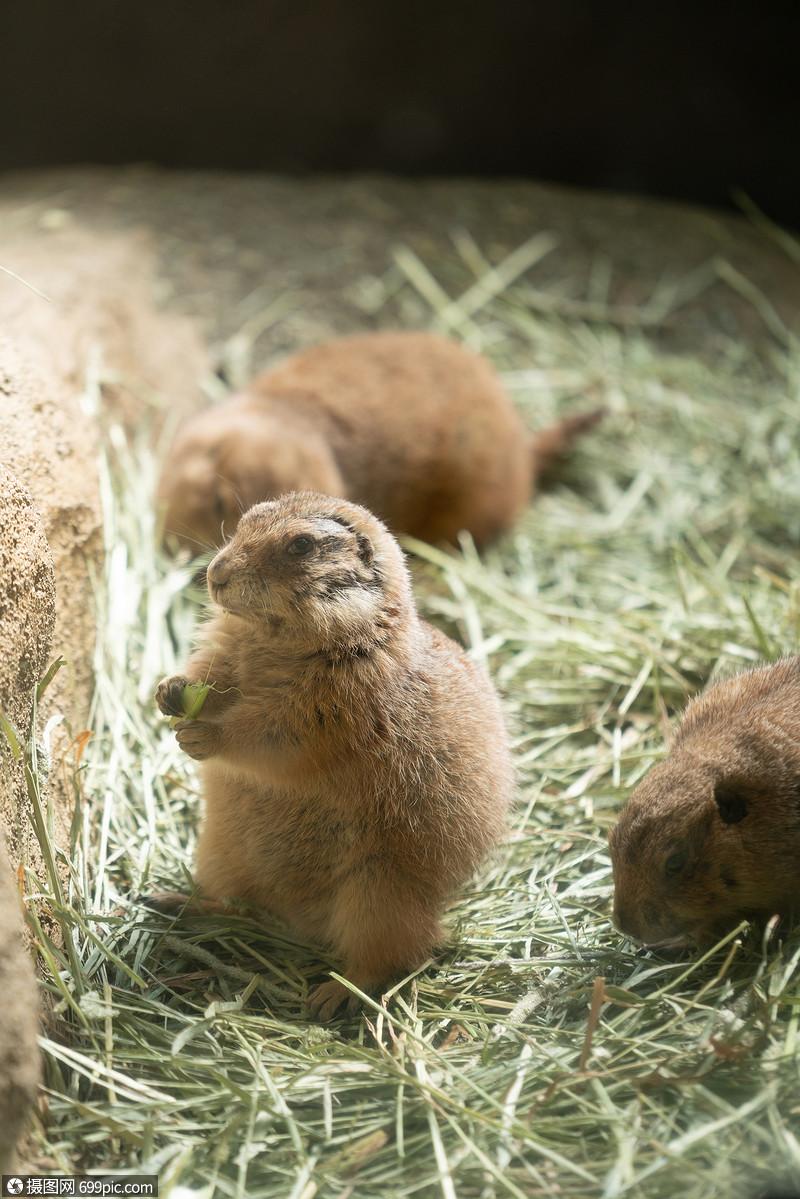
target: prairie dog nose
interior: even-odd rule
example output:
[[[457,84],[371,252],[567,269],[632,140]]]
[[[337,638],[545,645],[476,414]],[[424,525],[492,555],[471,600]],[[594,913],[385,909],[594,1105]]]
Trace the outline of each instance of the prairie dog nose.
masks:
[[[209,583],[215,585],[222,586],[229,580],[231,573],[231,567],[229,559],[223,553],[219,553],[209,564],[206,571],[206,575]]]

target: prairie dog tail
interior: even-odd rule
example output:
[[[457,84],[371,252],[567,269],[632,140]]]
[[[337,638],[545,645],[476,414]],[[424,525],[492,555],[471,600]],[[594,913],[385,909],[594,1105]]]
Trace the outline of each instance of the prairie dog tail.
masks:
[[[531,441],[531,455],[533,471],[533,477],[535,481],[551,473],[571,450],[574,440],[599,422],[606,413],[604,407],[568,417],[544,429],[533,434]]]

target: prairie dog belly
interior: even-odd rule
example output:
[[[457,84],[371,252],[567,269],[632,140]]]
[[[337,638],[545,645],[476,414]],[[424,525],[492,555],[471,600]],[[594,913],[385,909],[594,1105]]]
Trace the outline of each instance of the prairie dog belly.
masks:
[[[219,900],[238,898],[269,911],[308,936],[326,939],[327,925],[334,893],[362,858],[368,857],[373,848],[366,823],[362,828],[353,817],[344,822],[334,807],[321,796],[309,795],[299,802],[297,794],[268,787],[253,779],[216,764],[207,764],[204,769],[206,807],[197,850],[197,882],[206,896]]]

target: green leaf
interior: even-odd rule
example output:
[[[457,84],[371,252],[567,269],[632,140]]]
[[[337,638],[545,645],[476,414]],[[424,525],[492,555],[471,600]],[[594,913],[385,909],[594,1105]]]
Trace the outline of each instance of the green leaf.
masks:
[[[48,668],[45,674],[38,684],[36,690],[36,698],[38,702],[60,669],[66,664],[65,659],[59,656]]]
[[[4,734],[11,750],[12,755],[16,761],[22,757],[22,747],[17,733],[10,721],[0,709],[0,729]]]
[[[211,685],[205,684],[193,684],[189,683],[183,688],[182,699],[184,711],[188,719],[197,719],[204,705],[208,694],[211,689]]]
[[[606,984],[605,989],[605,995],[608,1000],[628,1006],[641,1006],[648,1001],[641,996],[624,988]]]
[[[169,726],[173,727],[182,720],[187,719],[193,720],[197,719],[205,703],[208,693],[213,689],[211,684],[190,683],[183,686],[181,701],[184,715],[179,717],[171,717]]]

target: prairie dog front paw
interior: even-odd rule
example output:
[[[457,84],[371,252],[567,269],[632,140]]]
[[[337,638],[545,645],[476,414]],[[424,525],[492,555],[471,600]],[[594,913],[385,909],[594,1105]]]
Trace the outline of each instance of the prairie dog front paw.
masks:
[[[219,753],[222,743],[222,731],[220,726],[207,721],[195,720],[185,720],[178,723],[175,728],[176,738],[181,749],[195,760],[202,761],[212,757]]]
[[[190,683],[186,677],[177,675],[162,679],[157,688],[155,695],[155,701],[160,711],[167,716],[184,716],[183,699],[183,689]]]

